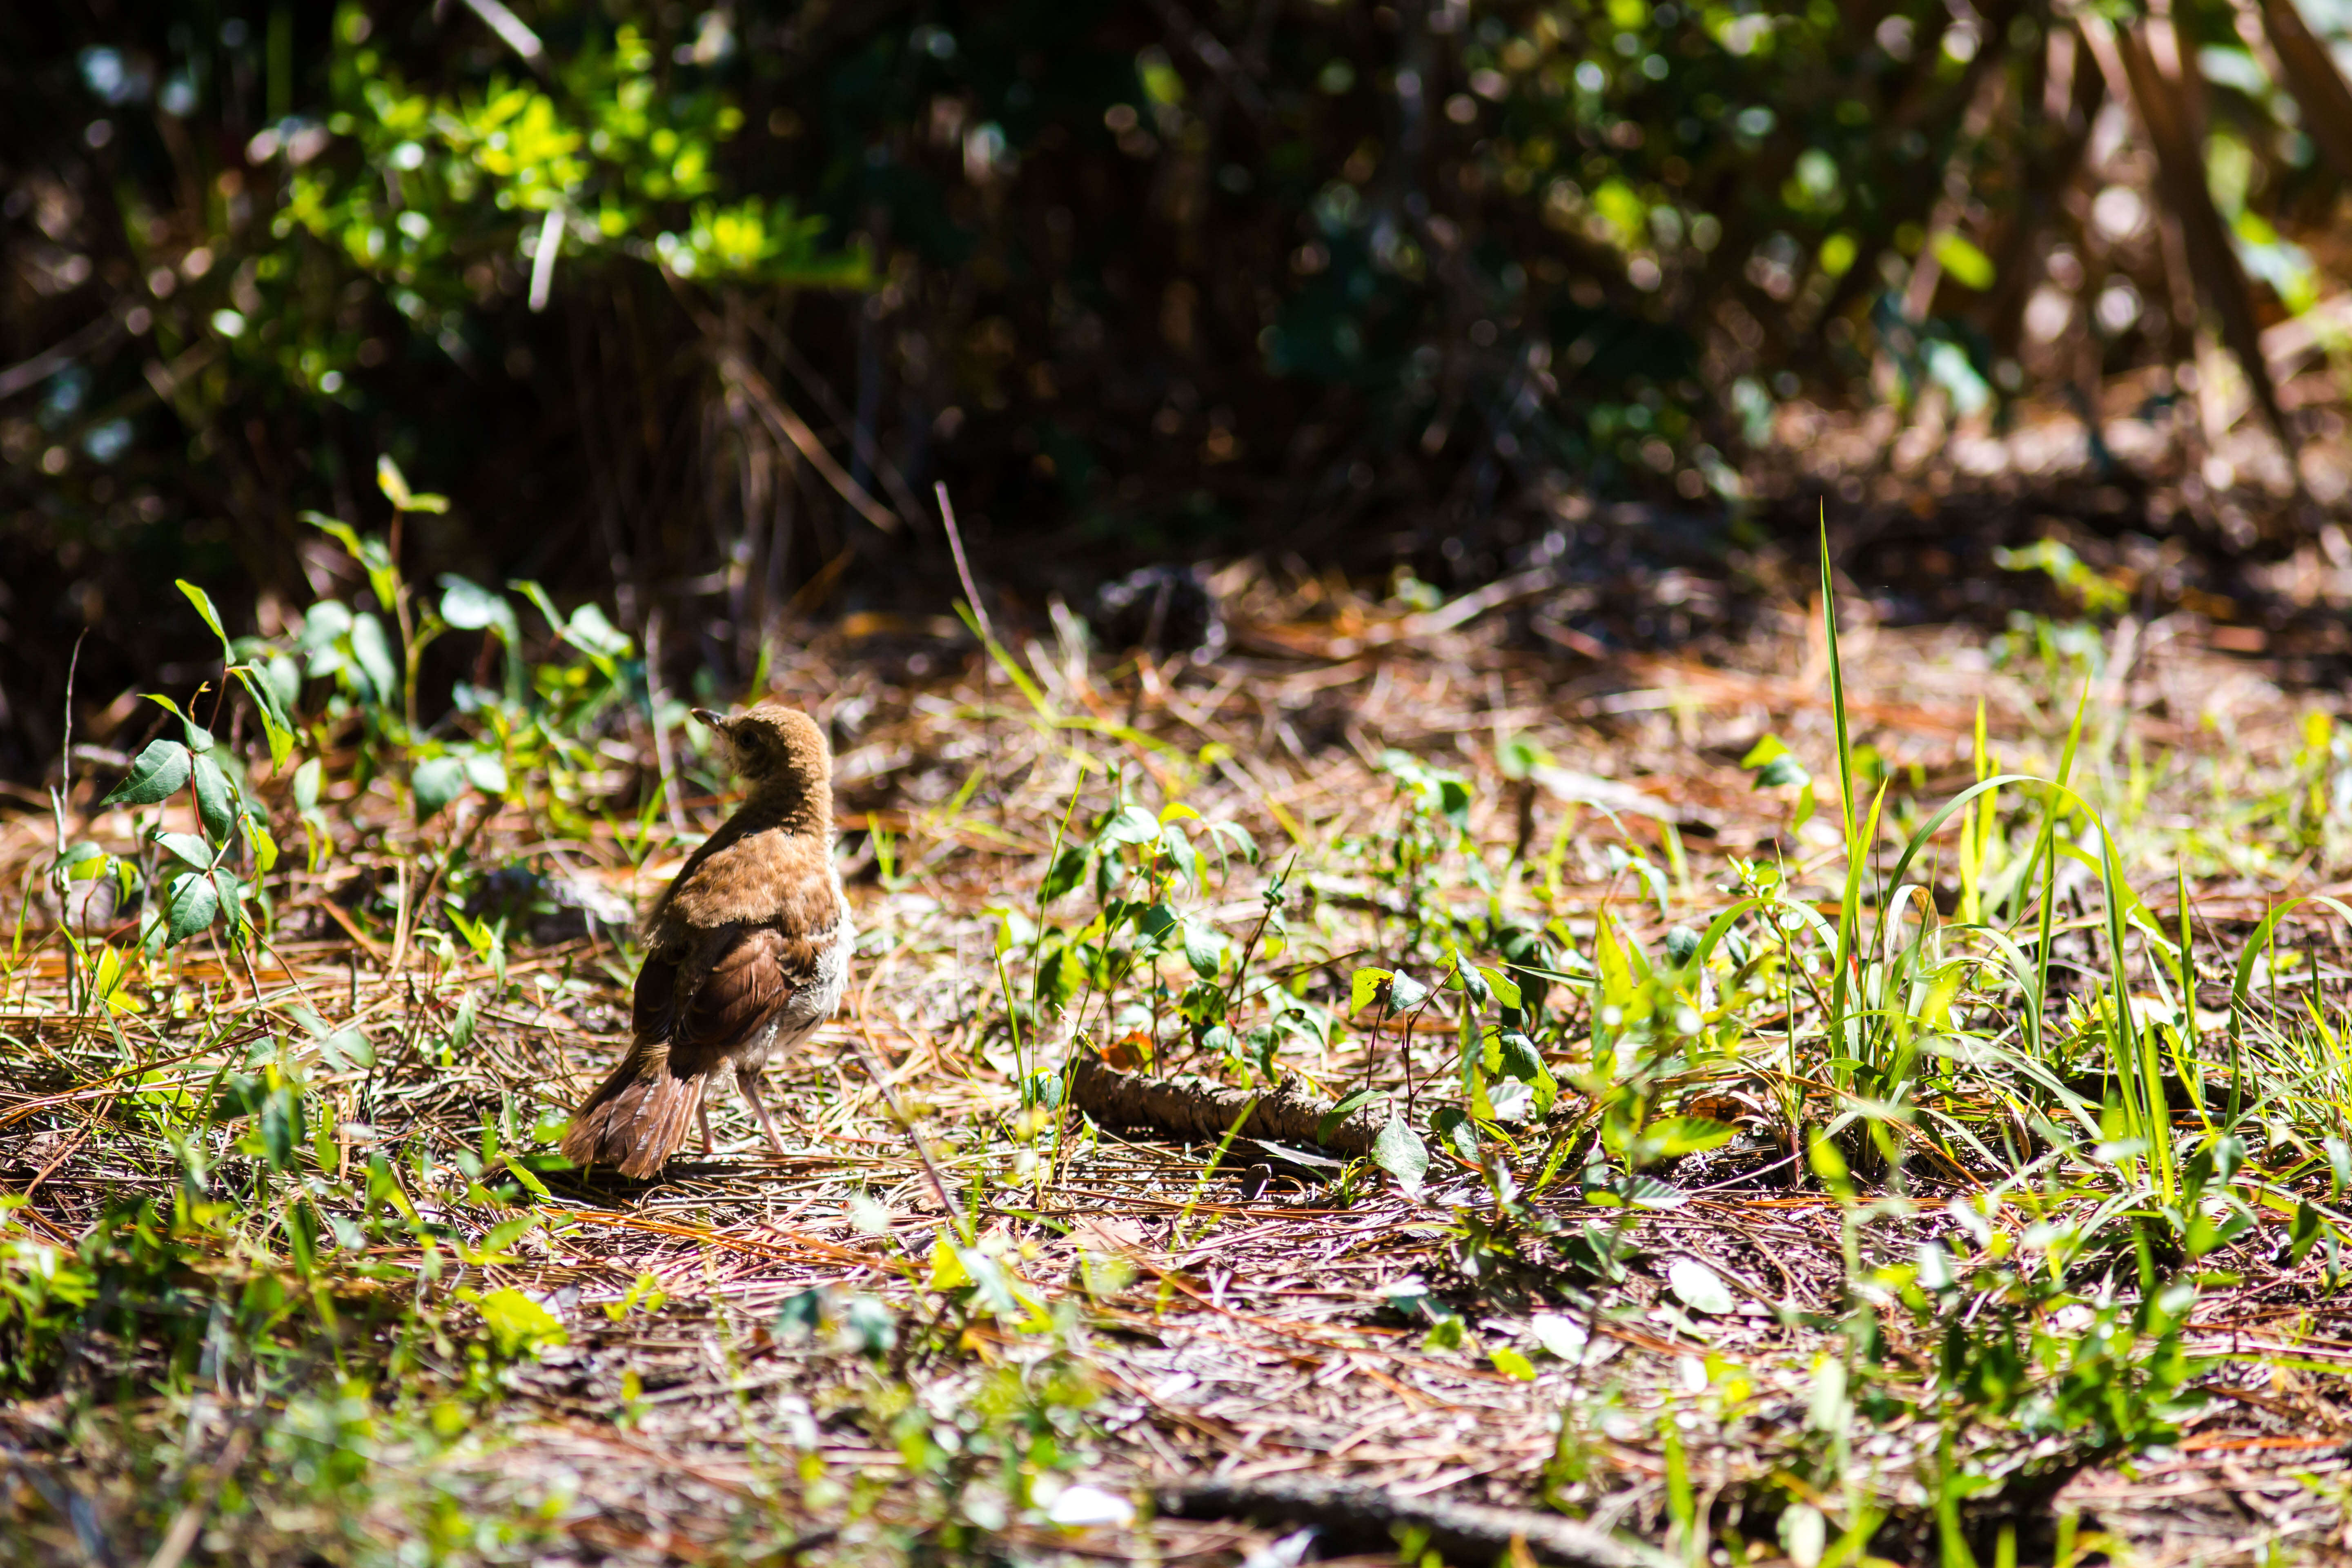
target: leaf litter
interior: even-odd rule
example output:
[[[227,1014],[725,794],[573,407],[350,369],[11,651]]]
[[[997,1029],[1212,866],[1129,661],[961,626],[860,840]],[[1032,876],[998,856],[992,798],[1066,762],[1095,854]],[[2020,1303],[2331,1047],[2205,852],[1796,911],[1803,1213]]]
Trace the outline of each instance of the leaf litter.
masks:
[[[337,751],[306,788],[258,771],[248,791],[280,831],[324,840],[267,875],[268,940],[203,935],[144,959],[130,915],[49,892],[58,824],[19,816],[0,839],[13,910],[0,1113],[6,1276],[5,1531],[37,1559],[90,1550],[368,1561],[404,1541],[460,1561],[703,1562],[751,1555],[1276,1560],[1313,1517],[1336,1552],[1375,1487],[1387,1551],[1443,1538],[1449,1502],[1578,1518],[1628,1549],[1780,1559],[2238,1561],[2327,1553],[2344,1531],[2351,1331],[2339,1286],[2347,1151],[2342,925],[2305,894],[2343,898],[2345,747],[2328,709],[2203,646],[2195,618],[1905,630],[1768,600],[1744,633],[1675,654],[1573,657],[1505,601],[1457,616],[1238,568],[1222,577],[1232,644],[1204,666],[1090,649],[1071,621],[998,652],[845,622],[778,653],[770,685],[834,725],[859,956],[844,1012],[773,1076],[797,1151],[770,1159],[740,1105],[715,1105],[719,1148],[637,1189],[550,1158],[563,1114],[625,1043],[630,932],[591,919],[549,942],[476,942],[500,868],[638,909],[725,808],[708,759],[688,758],[681,837],[661,826],[642,720],[615,720],[560,811],[501,775],[421,807]],[[1334,1105],[1370,1089],[1395,1110],[1369,1158],[1093,1127],[1072,1111],[1067,1074],[1080,1049],[1242,1090],[1298,1077]],[[200,833],[164,759],[135,766],[129,806],[77,779],[62,834],[125,855],[142,831]],[[2034,784],[1988,791],[1893,868],[1946,801],[1987,777],[2060,775],[2099,819]]]

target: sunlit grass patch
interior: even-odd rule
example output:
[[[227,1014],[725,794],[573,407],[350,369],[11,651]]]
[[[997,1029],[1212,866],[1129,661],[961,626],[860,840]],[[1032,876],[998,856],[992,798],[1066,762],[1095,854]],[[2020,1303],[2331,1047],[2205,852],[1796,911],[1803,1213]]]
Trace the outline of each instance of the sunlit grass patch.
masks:
[[[2158,1527],[2096,1489],[2115,1466],[2165,1475],[2335,1432],[2352,1054],[2331,898],[2341,763],[2332,722],[2294,721],[2267,752],[2167,741],[2074,687],[2037,693],[2038,731],[1992,699],[1932,765],[1859,692],[1890,666],[1853,649],[1823,577],[1820,681],[1702,749],[1705,702],[1659,706],[1640,773],[1594,760],[1595,728],[1543,716],[1541,672],[1467,637],[1395,655],[1382,728],[1289,763],[1250,743],[1330,688],[1309,660],[1160,687],[1084,647],[982,646],[962,676],[900,689],[808,658],[777,685],[836,721],[861,944],[845,1013],[786,1074],[793,1155],[749,1157],[724,1107],[720,1152],[642,1189],[571,1172],[552,1151],[567,1108],[625,1040],[628,911],[689,848],[719,785],[620,637],[586,614],[448,584],[429,610],[384,560],[372,594],[273,644],[225,645],[229,718],[187,701],[111,806],[94,780],[10,841],[31,879],[5,973],[12,1072],[0,1092],[0,1351],[7,1441],[41,1483],[10,1494],[13,1525],[58,1552],[85,1526],[122,1552],[235,1541],[259,1560],[546,1556],[1041,1557],[1199,1528],[1150,1518],[1151,1488],[1211,1476],[1397,1482],[1581,1516],[1675,1555],[2054,1563]],[[1295,1083],[1382,1127],[1361,1158],[1226,1135],[1187,1150],[1095,1127],[1071,1103],[1077,1055],[1252,1092]],[[446,721],[418,725],[410,639],[474,633],[491,675]],[[205,922],[174,921],[173,887],[233,876]],[[2320,1470],[2283,1541],[2336,1519]],[[1473,657],[1518,689],[1460,698]],[[352,638],[375,615],[383,668]]]

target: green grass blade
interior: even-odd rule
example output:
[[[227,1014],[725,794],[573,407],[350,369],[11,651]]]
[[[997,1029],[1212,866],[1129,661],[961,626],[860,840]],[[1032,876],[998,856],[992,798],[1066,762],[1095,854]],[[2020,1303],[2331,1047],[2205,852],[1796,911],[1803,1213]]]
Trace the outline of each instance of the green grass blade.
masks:
[[[1867,846],[1858,838],[1852,763],[1850,731],[1834,605],[1834,584],[1827,540],[1824,508],[1820,520],[1820,566],[1823,624],[1829,668],[1843,830],[1848,863],[1846,883],[1839,917],[1828,1025],[1832,1057],[1857,1055],[1855,1045],[1845,1040],[1850,970],[1858,935],[1860,874]],[[1842,1069],[1832,1076],[1841,1088],[1851,1088]]]
[[[2045,812],[2034,851],[2034,865],[2018,882],[2019,897],[2032,879],[2032,868],[2038,868],[2043,875],[2035,956],[2037,965],[2036,995],[2046,1000],[2055,907],[2056,857],[2053,851],[2062,795],[2074,799],[2068,784],[2086,710],[2089,687],[2085,681],[2063,752],[2057,776],[2045,790]],[[2037,1051],[2041,1044],[2041,1018],[2034,1019]]]
[[[1838,774],[1844,830],[1850,842],[1855,829],[1856,809],[1851,763],[1851,739],[1834,602],[1834,585],[1826,533],[1825,507],[1820,521],[1820,559],[1821,588],[1837,753]]]

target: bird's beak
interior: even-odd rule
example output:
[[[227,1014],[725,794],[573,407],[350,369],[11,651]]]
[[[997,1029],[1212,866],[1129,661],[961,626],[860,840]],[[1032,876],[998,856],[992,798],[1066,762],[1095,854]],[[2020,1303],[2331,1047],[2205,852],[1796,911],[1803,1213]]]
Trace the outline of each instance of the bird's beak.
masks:
[[[703,708],[695,708],[690,710],[693,717],[723,734],[727,732],[727,725],[724,717],[714,710]]]

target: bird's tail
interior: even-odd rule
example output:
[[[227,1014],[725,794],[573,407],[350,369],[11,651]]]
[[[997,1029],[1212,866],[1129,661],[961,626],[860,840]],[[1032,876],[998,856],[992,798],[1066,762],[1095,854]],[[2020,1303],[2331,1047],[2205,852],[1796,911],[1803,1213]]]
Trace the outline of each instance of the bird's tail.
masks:
[[[560,1149],[576,1166],[609,1166],[633,1180],[651,1179],[685,1142],[705,1093],[709,1075],[678,1071],[665,1043],[639,1041],[574,1114]]]

